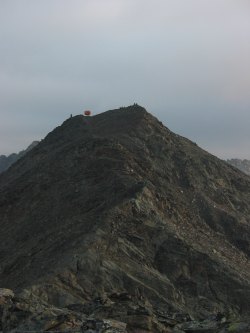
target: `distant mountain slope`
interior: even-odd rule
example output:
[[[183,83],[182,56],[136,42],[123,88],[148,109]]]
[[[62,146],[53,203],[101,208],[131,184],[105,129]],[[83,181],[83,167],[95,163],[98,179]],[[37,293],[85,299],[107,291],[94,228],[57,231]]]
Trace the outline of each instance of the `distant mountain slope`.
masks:
[[[85,318],[114,319],[126,323],[129,332],[170,332],[170,326],[185,318],[201,319],[218,314],[239,320],[250,315],[250,178],[225,162],[211,155],[187,139],[173,133],[142,107],[135,105],[130,107],[109,111],[92,117],[76,116],[67,120],[52,132],[38,145],[0,176],[0,287],[13,289],[17,296],[16,307],[8,308],[13,314],[6,317],[6,323],[11,317],[14,327],[43,330],[42,322],[48,318],[48,313],[63,321],[73,316],[78,320]],[[183,330],[192,333],[193,329]]]
[[[26,154],[29,151],[36,146],[39,142],[40,141],[33,141],[26,149],[21,151],[18,153],[14,153],[8,156],[4,155],[0,155],[0,173],[6,170],[14,163],[20,158]]]
[[[239,159],[228,159],[227,162],[228,163],[237,168],[243,172],[249,175],[250,175],[250,160],[244,159],[245,160]]]

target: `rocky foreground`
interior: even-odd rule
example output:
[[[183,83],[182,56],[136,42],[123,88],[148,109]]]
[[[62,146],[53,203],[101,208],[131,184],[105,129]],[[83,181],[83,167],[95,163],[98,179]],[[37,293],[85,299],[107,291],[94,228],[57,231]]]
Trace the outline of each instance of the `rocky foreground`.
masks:
[[[249,332],[250,304],[250,180],[248,176],[206,152],[190,141],[173,133],[138,105],[111,111],[92,117],[77,116],[67,120],[52,132],[41,142],[0,176],[0,285],[1,289],[0,304],[3,332],[32,330],[45,331],[81,330],[85,332],[127,332],[132,333],[159,332]]]
[[[113,333],[135,333],[158,332],[167,333],[204,332],[233,333],[250,332],[250,322],[237,321],[233,322],[228,320],[226,316],[220,313],[214,314],[203,320],[198,321],[188,315],[179,312],[173,313],[157,311],[149,302],[144,299],[139,299],[126,293],[116,294],[112,294],[103,298],[97,298],[83,304],[75,304],[63,309],[43,304],[38,301],[31,304],[27,299],[14,296],[13,291],[6,289],[0,289],[0,309],[2,317],[2,326],[3,332],[22,332],[31,331],[42,332],[55,331],[60,332]]]

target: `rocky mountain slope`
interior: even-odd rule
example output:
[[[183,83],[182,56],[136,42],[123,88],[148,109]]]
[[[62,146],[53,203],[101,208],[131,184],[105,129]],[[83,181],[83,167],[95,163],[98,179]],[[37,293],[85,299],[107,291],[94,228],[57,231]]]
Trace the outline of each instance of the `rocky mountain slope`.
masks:
[[[39,142],[40,141],[33,141],[26,149],[21,151],[18,153],[14,153],[7,156],[5,155],[0,155],[0,173],[6,170],[14,163],[23,156],[29,151],[36,146]]]
[[[138,104],[130,107],[106,112],[93,117],[76,116],[67,120],[21,159],[0,176],[0,287],[12,289],[16,295],[2,299],[3,330],[9,331],[13,328],[47,330],[77,327],[92,327],[93,332],[105,332],[97,325],[111,325],[114,332],[198,332],[201,326],[193,321],[215,318],[213,322],[204,322],[209,332],[214,332],[230,321],[241,320],[246,321],[250,314],[250,179],[235,168],[204,151],[187,139],[173,133]]]
[[[245,160],[239,159],[228,159],[227,162],[228,163],[237,168],[248,175],[250,175],[250,160],[244,159]]]

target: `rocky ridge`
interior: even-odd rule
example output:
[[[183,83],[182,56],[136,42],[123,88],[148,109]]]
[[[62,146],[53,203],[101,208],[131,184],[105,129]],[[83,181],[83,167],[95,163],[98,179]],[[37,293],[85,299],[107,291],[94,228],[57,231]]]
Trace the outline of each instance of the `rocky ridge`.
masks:
[[[18,153],[14,153],[7,156],[5,155],[0,155],[0,173],[4,172],[6,170],[14,163],[23,156],[29,151],[36,146],[39,142],[40,141],[33,141],[26,149],[21,151]]]
[[[204,151],[190,141],[173,133],[140,106],[134,106],[111,111],[92,117],[77,116],[67,120],[52,132],[38,145],[0,176],[0,256],[0,287],[14,290],[15,296],[4,308],[2,325],[5,331],[13,329],[54,330],[78,327],[85,327],[85,331],[101,332],[115,325],[114,331],[137,332],[227,332],[248,327],[250,290],[250,213],[250,178],[224,162]]]

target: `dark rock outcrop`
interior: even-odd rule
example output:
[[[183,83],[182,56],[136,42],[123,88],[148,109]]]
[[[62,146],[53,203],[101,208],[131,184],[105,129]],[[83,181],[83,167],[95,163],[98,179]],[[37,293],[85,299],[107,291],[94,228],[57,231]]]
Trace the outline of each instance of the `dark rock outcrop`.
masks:
[[[91,318],[97,320],[115,320],[126,325],[126,330],[133,332],[167,332],[186,321],[204,320],[210,316],[222,313],[226,320],[243,321],[250,315],[250,220],[250,178],[231,166],[206,152],[190,141],[173,133],[142,108],[135,105],[130,107],[111,111],[92,117],[77,116],[67,120],[8,170],[0,176],[0,287],[14,289],[24,313],[19,326],[34,329],[39,321],[39,329],[44,329],[43,323],[52,316],[57,318],[61,312],[73,326]],[[186,326],[181,326],[175,330],[187,331]]]

